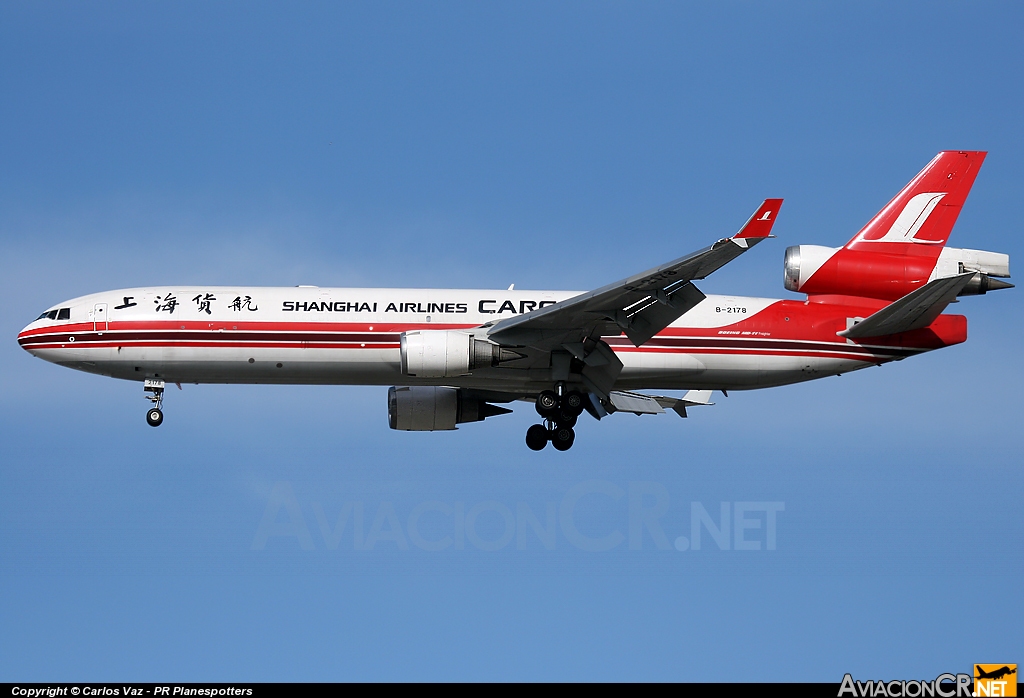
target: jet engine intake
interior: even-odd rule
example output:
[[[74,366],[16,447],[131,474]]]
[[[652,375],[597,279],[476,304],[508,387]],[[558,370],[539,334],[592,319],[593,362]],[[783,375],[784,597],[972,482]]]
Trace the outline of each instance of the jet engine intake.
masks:
[[[839,248],[826,247],[815,245],[799,245],[786,248],[784,263],[784,285],[787,290],[794,291],[799,291],[804,284]]]
[[[487,417],[511,412],[511,410],[468,396],[461,389],[432,386],[412,386],[410,387],[390,387],[388,395],[388,405],[389,425],[391,429],[409,431],[422,431],[455,430],[457,424],[481,421]]]

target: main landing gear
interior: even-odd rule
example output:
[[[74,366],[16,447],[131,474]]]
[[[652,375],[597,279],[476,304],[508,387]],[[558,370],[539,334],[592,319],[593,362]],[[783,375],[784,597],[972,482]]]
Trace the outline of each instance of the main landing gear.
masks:
[[[153,427],[157,427],[161,425],[163,420],[163,414],[161,409],[165,383],[161,380],[146,379],[144,385],[144,393],[150,393],[144,397],[153,403],[153,407],[148,410],[146,416],[147,423]]]
[[[544,424],[536,424],[527,429],[526,442],[529,448],[535,451],[543,450],[549,441],[557,451],[566,451],[573,445],[575,437],[573,428],[584,409],[584,395],[576,391],[565,391],[564,386],[559,384],[556,391],[542,391],[536,399],[536,407],[538,414],[545,419]]]

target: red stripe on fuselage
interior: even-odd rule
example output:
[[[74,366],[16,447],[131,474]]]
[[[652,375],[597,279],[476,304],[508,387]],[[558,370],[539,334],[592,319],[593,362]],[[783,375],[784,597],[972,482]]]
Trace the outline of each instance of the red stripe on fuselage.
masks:
[[[168,346],[211,347],[294,347],[345,348],[349,347],[394,348],[400,345],[399,336],[393,333],[324,333],[216,331],[161,330],[124,332],[117,331],[66,333],[22,337],[19,341],[24,348],[50,348],[69,345],[97,347]],[[728,351],[767,352],[794,351],[800,353],[810,351],[895,356],[907,356],[919,350],[884,346],[864,346],[842,342],[799,341],[753,337],[656,337],[643,346],[644,350],[671,353]],[[605,340],[617,351],[631,351],[637,349],[625,337],[610,337]]]
[[[151,348],[310,348],[359,350],[368,349],[399,349],[399,344],[316,344],[298,345],[294,343],[234,343],[212,342],[186,342],[169,344],[164,342],[140,342],[129,344],[89,342],[91,343],[76,342],[69,344],[33,344],[30,349],[39,350],[47,349],[98,348],[124,348],[128,347]],[[854,352],[839,350],[773,350],[740,348],[726,349],[713,349],[703,348],[681,349],[677,348],[667,349],[640,347],[621,347],[618,352],[638,352],[701,355],[701,354],[747,356],[755,355],[772,356],[790,356],[824,358],[842,358],[870,363],[886,362],[900,357],[889,354],[874,354],[867,352]]]
[[[57,330],[64,333],[131,331],[151,331],[158,330],[179,331],[184,330],[209,332],[215,331],[294,332],[353,332],[398,333],[413,330],[435,329],[441,330],[474,328],[480,326],[475,324],[415,323],[395,323],[339,322],[335,323],[313,322],[231,322],[209,321],[110,321],[105,328],[94,328],[93,322],[42,326],[21,332],[19,338],[51,333]]]
[[[699,352],[710,352],[716,349],[734,352],[739,342],[746,351],[841,352],[845,354],[904,356],[961,342],[966,339],[966,319],[961,316],[940,316],[930,328],[884,338],[875,338],[870,345],[845,342],[835,334],[845,329],[850,318],[870,316],[878,307],[779,300],[758,312],[730,324],[712,327],[667,327],[644,346],[653,350]],[[372,348],[392,348],[398,345],[399,333],[411,330],[462,330],[479,327],[474,324],[435,323],[323,322],[294,321],[256,322],[205,320],[161,320],[147,321],[111,321],[105,328],[88,323],[48,325],[19,333],[19,343],[25,348],[51,348],[73,343],[94,346],[257,346],[288,347],[300,345],[328,348],[367,344]],[[632,345],[624,336],[604,338],[618,350],[631,350]],[[743,306],[743,299],[736,299],[735,304]]]
[[[40,336],[25,339],[23,346],[27,349],[134,348],[275,348],[288,349],[303,348],[326,349],[398,349],[400,345],[396,337],[391,341],[379,341],[388,335],[340,335],[356,339],[323,341],[324,334],[314,335],[322,341],[311,341],[301,334],[287,339],[284,332],[275,336],[276,341],[248,339],[213,332],[214,337],[196,337],[199,333],[183,331],[177,336],[167,336],[166,331],[156,331],[146,338],[146,333],[132,332],[132,338],[113,336],[110,331],[102,333],[79,333],[73,342],[68,338],[72,335]],[[873,363],[888,361],[914,354],[918,350],[883,347],[868,347],[839,343],[772,341],[756,338],[703,339],[699,338],[670,338],[667,346],[657,338],[642,347],[636,347],[623,338],[608,338],[618,352],[640,353],[793,356],[828,358],[843,358]]]

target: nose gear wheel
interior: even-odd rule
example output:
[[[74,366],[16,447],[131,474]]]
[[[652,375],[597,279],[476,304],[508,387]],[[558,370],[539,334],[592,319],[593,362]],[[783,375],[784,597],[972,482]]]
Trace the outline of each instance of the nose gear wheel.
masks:
[[[155,427],[160,426],[163,420],[163,412],[158,408],[153,408],[148,411],[146,416],[147,422],[150,426]]]
[[[163,420],[162,403],[164,388],[164,382],[161,380],[151,380],[147,379],[144,386],[145,397],[153,403],[153,407],[148,410],[146,416],[147,423],[153,427],[157,427],[161,425]]]

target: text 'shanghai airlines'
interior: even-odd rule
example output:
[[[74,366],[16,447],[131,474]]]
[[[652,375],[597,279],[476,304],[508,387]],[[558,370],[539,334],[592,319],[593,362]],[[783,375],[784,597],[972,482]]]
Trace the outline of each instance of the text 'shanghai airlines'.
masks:
[[[765,388],[841,374],[966,341],[966,317],[941,313],[957,298],[1009,287],[1009,255],[944,246],[987,153],[942,151],[842,248],[802,245],[785,250],[784,287],[807,295],[805,300],[704,295],[695,284],[769,236],[783,200],[767,199],[737,233],[702,250],[589,292],[508,290],[188,287],[133,288],[85,296],[50,307],[19,334],[19,344],[33,355],[70,368],[140,382],[153,404],[146,417],[153,427],[162,424],[162,399],[166,383],[389,384],[388,413],[392,429],[415,431],[445,430],[511,411],[500,406],[518,400],[534,402],[542,421],[528,429],[525,442],[532,449],[572,447],[577,419],[585,410],[598,420],[614,412],[657,414],[668,408],[685,418],[687,407],[710,404],[711,391]],[[681,398],[641,391],[685,391]]]

